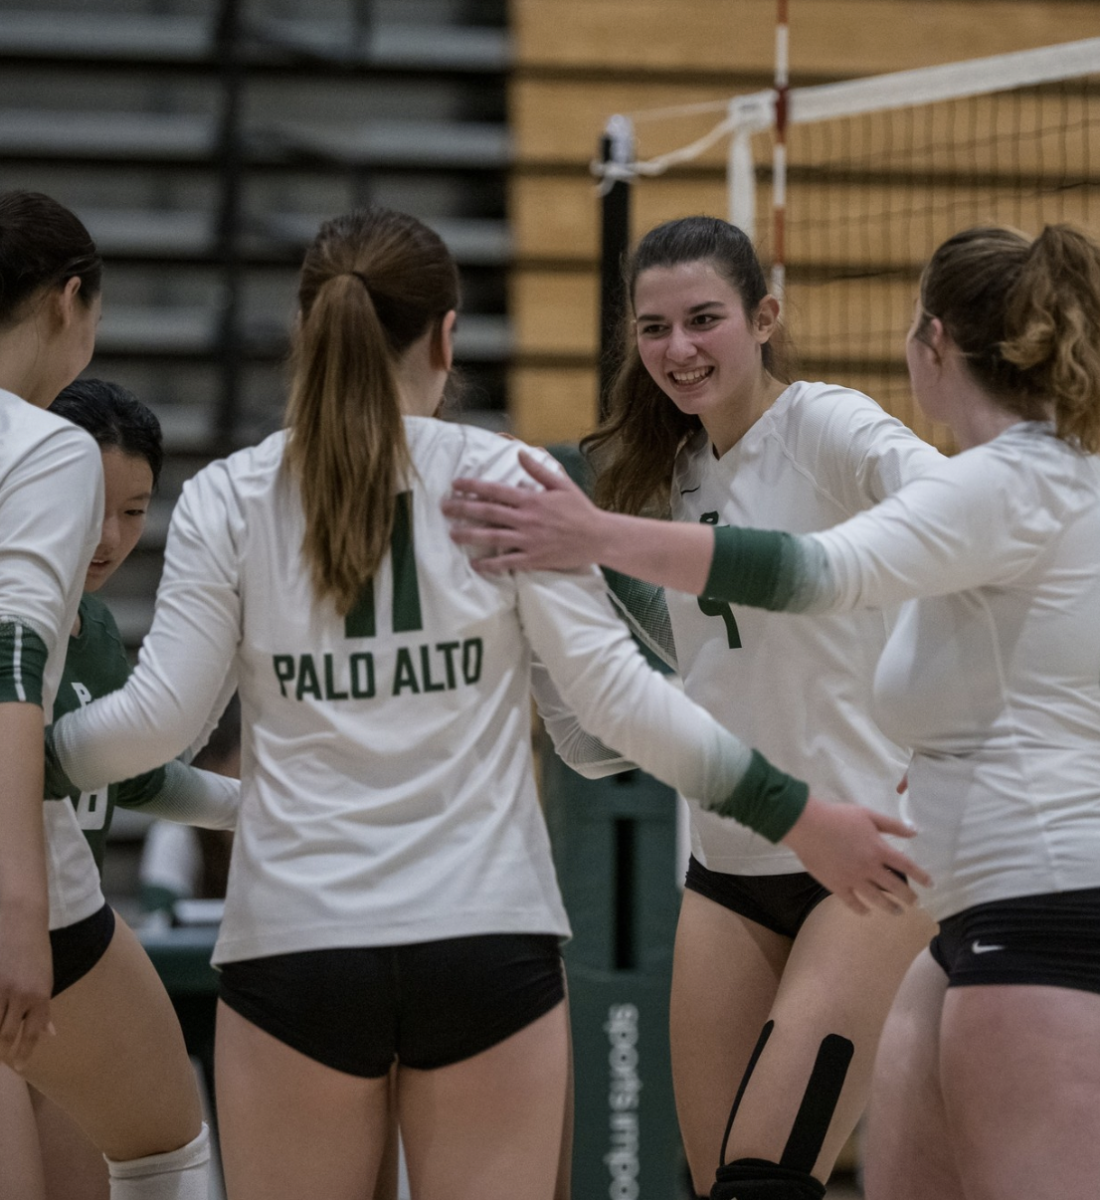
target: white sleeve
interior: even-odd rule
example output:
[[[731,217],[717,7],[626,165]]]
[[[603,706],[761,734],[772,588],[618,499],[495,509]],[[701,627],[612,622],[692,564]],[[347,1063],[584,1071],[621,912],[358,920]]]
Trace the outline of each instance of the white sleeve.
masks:
[[[165,764],[164,784],[158,793],[143,803],[126,807],[167,820],[203,828],[232,830],[236,829],[240,803],[240,784],[238,780],[213,772],[192,767],[175,760]]]
[[[826,558],[830,578],[828,611],[846,611],[861,607],[882,607],[918,597],[944,595],[978,587],[1005,585],[1024,572],[1061,529],[1059,515],[1043,497],[1036,477],[1020,471],[1017,462],[971,451],[948,460],[885,500],[882,504],[827,531],[805,537]],[[824,611],[816,603],[806,611]]]
[[[636,764],[624,759],[585,730],[570,707],[565,703],[547,669],[537,656],[533,656],[531,667],[531,690],[541,719],[559,757],[570,767],[586,778],[597,779],[632,769]]]
[[[811,463],[814,484],[824,489],[848,515],[864,511],[943,462],[943,455],[864,394],[840,386],[810,390],[801,402],[795,427],[797,440],[796,469]]]
[[[51,656],[66,643],[89,562],[99,539],[103,516],[103,478],[100,451],[89,435],[73,426],[64,426],[48,436],[6,474],[0,498],[0,616],[24,623],[41,638]]]
[[[59,719],[54,728],[55,746],[64,771],[84,791],[146,772],[172,759],[200,738],[216,705],[222,699],[240,639],[241,605],[238,583],[238,547],[243,524],[227,482],[224,465],[216,462],[187,483],[172,518],[167,542],[164,573],[158,592],[153,624],[141,648],[138,664],[123,688]]]
[[[518,575],[516,583],[520,618],[530,645],[546,666],[563,699],[585,729],[621,756],[710,808],[726,800],[745,776],[752,758],[750,749],[648,665],[609,603],[601,577],[595,570],[575,573],[537,572]]]

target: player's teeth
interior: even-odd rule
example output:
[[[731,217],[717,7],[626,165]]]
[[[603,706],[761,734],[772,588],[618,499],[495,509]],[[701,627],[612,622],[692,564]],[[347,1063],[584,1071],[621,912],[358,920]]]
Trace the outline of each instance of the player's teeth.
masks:
[[[697,381],[705,377],[707,373],[707,369],[701,369],[691,372],[677,373],[673,373],[673,378],[678,382],[688,383]]]

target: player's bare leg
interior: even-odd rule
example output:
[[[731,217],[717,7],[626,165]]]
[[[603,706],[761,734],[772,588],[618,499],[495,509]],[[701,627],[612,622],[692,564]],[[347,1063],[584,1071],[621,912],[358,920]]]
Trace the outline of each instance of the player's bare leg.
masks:
[[[719,1152],[727,1118],[745,1068],[774,1001],[792,941],[692,891],[685,891],[676,935],[670,1013],[672,1068],[678,1117],[695,1190],[700,1195],[709,1195],[719,1161]]]
[[[221,1002],[217,1019],[216,1070],[219,1129],[228,1200],[297,1200],[315,1196],[330,1200],[360,1200],[372,1194],[390,1131],[390,1077],[362,1078],[327,1067],[272,1037]]]
[[[941,1067],[945,1105],[954,1149],[967,1200],[999,1200],[1008,1195],[1035,1200],[1058,1200],[1095,1195],[1100,1177],[1100,1139],[1097,1135],[1097,1113],[1100,1108],[1100,995],[1075,989],[1046,986],[1003,985],[959,987],[946,991],[941,1035]]]
[[[25,1081],[6,1065],[0,1064],[0,1197],[18,1197],[22,1200],[45,1200],[45,1181],[42,1169],[42,1158],[28,1086]]]
[[[418,1200],[513,1200],[519,1194],[526,1200],[552,1200],[558,1175],[567,1081],[567,1016],[564,1002],[491,1049],[452,1065],[428,1072],[401,1068],[398,1087],[400,1119],[413,1196]]]
[[[76,1121],[99,1151],[114,1161],[127,1161],[175,1151],[198,1137],[202,1125],[200,1100],[180,1028],[169,999],[147,955],[126,923],[118,919],[111,944],[94,968],[51,1002],[51,1018],[58,1035],[42,1037],[23,1074],[30,1083]]]
[[[925,949],[911,965],[886,1022],[877,1054],[863,1144],[866,1200],[963,1200],[962,1184],[954,1160],[940,1077],[940,1028],[948,976]]]
[[[46,1186],[46,1200],[109,1200],[110,1184],[107,1165],[102,1154],[72,1117],[35,1089],[30,1089],[37,1127]]]
[[[727,1159],[750,1157],[776,1162],[782,1157],[825,1039],[831,1035],[851,1043],[852,1052],[831,1118],[810,1173],[824,1183],[866,1105],[876,1051],[889,1009],[909,966],[935,930],[932,921],[921,909],[910,909],[896,916],[879,909],[863,916],[855,915],[833,896],[822,901],[808,917],[795,939],[770,1017],[775,1026],[747,1084],[730,1141]]]
[[[748,1073],[726,1153],[726,1161],[761,1160],[766,1166],[745,1165],[752,1178],[773,1179],[772,1163],[824,1182],[865,1106],[876,1048],[890,1005],[909,964],[929,938],[934,925],[919,909],[895,916],[882,911],[860,917],[831,896],[814,908],[794,940],[764,1032],[754,1050],[755,1062]],[[807,1123],[801,1110],[811,1088],[814,1114]],[[731,1196],[739,1185],[727,1179]]]
[[[566,1089],[557,1179],[553,1200],[572,1200],[572,1165],[574,1145],[575,1095],[575,1079],[573,1049],[569,1008],[568,984],[566,980],[565,1008],[566,1012],[566,1044],[567,1066]]]

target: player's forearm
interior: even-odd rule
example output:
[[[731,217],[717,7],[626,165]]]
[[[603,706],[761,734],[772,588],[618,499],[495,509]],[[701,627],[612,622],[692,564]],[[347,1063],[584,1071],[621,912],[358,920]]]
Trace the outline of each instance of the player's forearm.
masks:
[[[53,726],[53,747],[62,770],[75,785],[84,791],[96,790],[108,784],[130,779],[149,771],[172,759],[188,746],[190,725],[171,691],[156,681],[149,681],[140,666],[124,687],[60,718]]]
[[[48,925],[48,895],[42,809],[43,781],[43,711],[36,704],[8,702],[0,704],[0,743],[4,748],[4,769],[0,776],[0,895],[0,910],[6,923],[11,916]]]
[[[693,525],[601,512],[588,535],[594,561],[605,567],[656,585],[694,594],[701,594],[706,581],[714,550],[714,533],[711,526]]]
[[[153,796],[141,804],[123,806],[140,808],[142,812],[179,823],[211,829],[236,829],[240,800],[240,783],[234,779],[174,761],[166,764],[164,786]]]
[[[523,577],[519,590],[521,618],[528,638],[583,727],[631,761],[709,809],[734,818],[775,842],[786,835],[805,807],[807,788],[774,768],[648,666],[613,616],[603,607],[596,578],[535,574]]]

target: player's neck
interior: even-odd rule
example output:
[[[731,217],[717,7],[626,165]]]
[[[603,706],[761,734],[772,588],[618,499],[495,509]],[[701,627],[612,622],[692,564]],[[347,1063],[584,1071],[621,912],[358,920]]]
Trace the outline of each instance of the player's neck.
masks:
[[[746,390],[745,394],[732,396],[720,409],[700,415],[701,421],[710,439],[716,457],[721,458],[752,428],[788,386],[763,370],[751,389]]]

